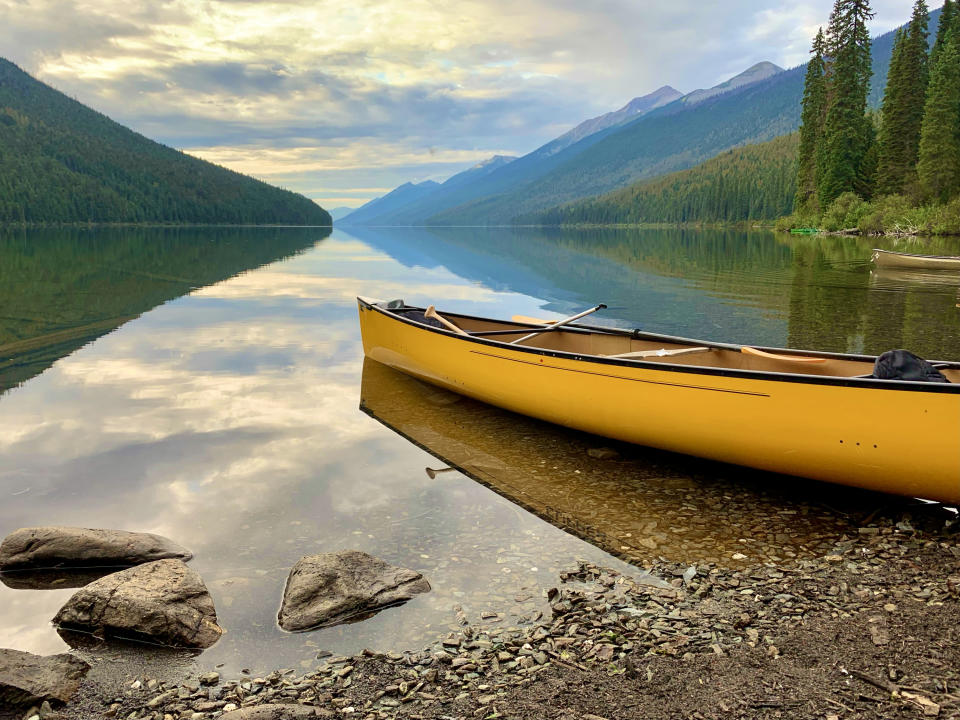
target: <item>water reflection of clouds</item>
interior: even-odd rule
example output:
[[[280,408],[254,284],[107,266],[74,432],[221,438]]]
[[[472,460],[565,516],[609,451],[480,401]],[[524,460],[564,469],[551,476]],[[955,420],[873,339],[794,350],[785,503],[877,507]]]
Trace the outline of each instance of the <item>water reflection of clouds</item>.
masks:
[[[505,310],[535,312],[535,298],[499,294],[440,270],[406,268],[357,242],[338,242],[335,236],[304,255],[242,275],[161,306],[68,357],[0,400],[0,533],[27,525],[57,524],[137,530],[165,534],[195,551],[192,566],[207,580],[228,635],[202,657],[234,669],[257,662],[282,667],[312,658],[318,642],[337,651],[414,647],[427,639],[426,625],[442,628],[457,597],[502,585],[519,588],[524,578],[503,572],[519,563],[543,571],[581,551],[582,543],[529,516],[462,476],[429,479],[422,469],[432,458],[358,411],[362,356],[353,295],[363,293],[447,301],[462,309],[491,304]],[[275,627],[274,616],[287,571],[303,554],[355,547],[427,573],[436,588],[431,595],[360,625],[301,636],[286,636]],[[25,591],[0,587],[0,633],[6,645],[47,654],[64,648],[48,621],[72,591]],[[535,559],[496,563],[498,551],[513,547]],[[531,532],[537,537],[533,551],[527,548]]]
[[[426,282],[394,281],[356,277],[350,278],[320,277],[266,271],[262,274],[248,274],[223,283],[195,291],[192,296],[226,299],[285,297],[326,302],[336,299],[352,302],[357,295],[373,294],[379,299],[390,299],[403,296],[436,297],[452,300],[492,301],[496,295],[493,291],[478,285],[444,282],[430,283]]]

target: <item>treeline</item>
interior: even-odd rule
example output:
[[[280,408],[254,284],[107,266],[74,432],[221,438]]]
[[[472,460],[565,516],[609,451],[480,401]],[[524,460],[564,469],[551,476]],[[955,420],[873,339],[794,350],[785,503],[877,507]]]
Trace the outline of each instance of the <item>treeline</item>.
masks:
[[[866,233],[960,233],[960,11],[957,0],[945,0],[935,40],[930,48],[929,10],[924,0],[915,1],[910,24],[897,31],[880,114],[869,113],[866,100],[871,75],[870,42],[865,23],[873,16],[868,0],[836,0],[826,34],[821,30],[815,38],[805,80],[794,214],[781,222],[782,227],[815,226],[828,230],[855,230]]]
[[[190,156],[147,139],[37,81],[8,61],[0,59],[0,223],[76,223],[80,222],[331,225],[330,215],[309,199]]]
[[[642,224],[704,222],[735,222],[776,219],[791,211],[796,190],[798,134],[792,133],[761,144],[750,145],[730,150],[696,167],[638,183],[608,194],[564,205],[521,219],[521,223],[550,225],[601,224],[638,225]]]

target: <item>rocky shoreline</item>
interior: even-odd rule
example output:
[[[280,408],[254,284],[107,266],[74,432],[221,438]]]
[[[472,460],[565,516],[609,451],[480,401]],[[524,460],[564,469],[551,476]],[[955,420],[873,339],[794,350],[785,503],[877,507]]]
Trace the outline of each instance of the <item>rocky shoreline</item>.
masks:
[[[652,573],[667,580],[661,588],[588,563],[561,576],[555,588],[544,588],[551,612],[524,626],[504,626],[505,615],[451,607],[461,629],[428,648],[396,655],[365,651],[353,657],[324,657],[315,671],[303,675],[282,669],[261,677],[223,678],[211,671],[179,684],[128,674],[122,692],[110,697],[85,684],[73,701],[60,711],[17,714],[25,718],[122,718],[128,720],[250,720],[303,717],[383,719],[572,718],[765,718],[770,717],[869,718],[960,717],[960,542],[954,521],[943,527],[915,531],[908,520],[881,519],[840,540],[828,554],[817,559],[761,564],[740,569],[655,563]]]

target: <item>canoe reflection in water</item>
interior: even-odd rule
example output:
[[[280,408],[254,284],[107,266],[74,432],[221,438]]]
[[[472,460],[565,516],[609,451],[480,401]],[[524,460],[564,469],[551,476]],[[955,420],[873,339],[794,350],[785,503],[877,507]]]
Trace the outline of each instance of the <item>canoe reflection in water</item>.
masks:
[[[856,535],[864,520],[885,515],[898,520],[910,512],[913,524],[943,525],[945,510],[908,499],[813,482],[798,485],[788,478],[611,441],[523,416],[440,389],[367,358],[364,362],[361,392],[361,410],[441,461],[429,462],[428,473],[437,483],[463,481],[454,469],[552,524],[639,567],[660,558],[679,563],[715,563],[729,566],[741,563],[827,555],[844,536]]]

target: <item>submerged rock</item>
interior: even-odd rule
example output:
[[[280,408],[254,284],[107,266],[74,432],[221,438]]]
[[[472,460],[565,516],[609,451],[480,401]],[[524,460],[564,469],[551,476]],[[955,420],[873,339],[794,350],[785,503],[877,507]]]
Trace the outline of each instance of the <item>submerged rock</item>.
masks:
[[[390,565],[384,561],[361,551],[343,551],[303,557],[292,569],[287,581],[279,617],[280,626],[285,630],[296,631],[306,630],[320,626],[348,622],[360,616],[368,616],[388,606],[404,602],[416,595],[431,590],[428,582],[419,572]]]
[[[53,619],[54,623],[64,628],[132,640],[147,640],[175,647],[206,649],[216,643],[223,631],[218,625],[213,601],[200,576],[179,560],[161,560],[114,573],[92,583],[74,594]]]
[[[95,567],[112,566],[125,567],[165,559],[192,559],[192,553],[166,538],[152,534],[103,529],[94,529],[70,527],[35,527],[16,530],[7,536],[0,545],[0,571],[65,567]]]
[[[90,668],[87,663],[68,654],[42,656],[10,649],[0,649],[0,708],[25,707],[45,702],[66,703],[76,692],[80,683]]]
[[[62,568],[60,569],[30,570],[19,570],[0,572],[0,582],[12,589],[52,590],[76,588],[82,587],[115,571],[117,568]]]

